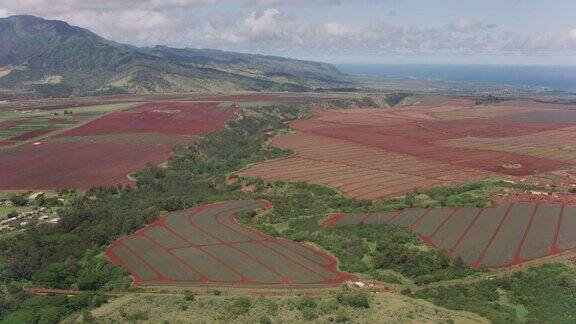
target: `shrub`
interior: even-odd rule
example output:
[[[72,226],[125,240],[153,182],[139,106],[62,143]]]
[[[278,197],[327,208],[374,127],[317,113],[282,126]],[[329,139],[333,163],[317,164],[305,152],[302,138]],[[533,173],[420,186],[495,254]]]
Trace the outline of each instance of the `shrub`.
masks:
[[[310,308],[315,309],[317,306],[316,300],[313,298],[309,296],[307,296],[300,298],[296,303],[296,305],[295,305],[298,310],[302,310],[306,308]]]
[[[350,321],[350,317],[348,316],[344,310],[339,310],[337,313],[335,319],[334,317],[334,322],[339,323],[349,322]]]
[[[186,291],[184,295],[184,299],[187,301],[194,301],[196,296],[195,297],[195,293],[190,291]]]
[[[18,195],[15,195],[11,197],[10,200],[15,206],[22,207],[27,205],[28,204],[28,200],[26,197]]]
[[[233,300],[230,306],[230,311],[234,316],[238,316],[245,313],[249,311],[252,306],[252,302],[251,301],[248,297],[243,296],[239,297],[238,297]]]
[[[301,312],[304,319],[307,320],[313,320],[317,318],[318,316],[317,312],[315,308],[307,307],[302,308],[304,309],[300,309],[300,313]]]
[[[366,293],[356,293],[352,294],[341,293],[337,295],[337,300],[340,304],[356,308],[368,308],[370,307],[368,297]]]

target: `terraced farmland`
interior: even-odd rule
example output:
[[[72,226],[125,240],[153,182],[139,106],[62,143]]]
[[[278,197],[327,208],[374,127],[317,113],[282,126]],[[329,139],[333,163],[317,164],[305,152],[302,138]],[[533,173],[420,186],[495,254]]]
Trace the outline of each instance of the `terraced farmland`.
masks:
[[[306,245],[283,239],[270,237],[254,230],[240,225],[234,220],[234,213],[271,207],[271,203],[264,201],[232,201],[208,205],[197,208],[169,213],[154,223],[129,236],[113,242],[106,251],[106,255],[113,261],[131,273],[136,285],[158,285],[183,286],[203,284],[216,285],[270,286],[319,286],[336,285],[353,278],[349,275],[338,271],[334,258]]]
[[[404,227],[416,233],[430,246],[448,251],[453,258],[461,257],[464,262],[474,267],[500,268],[521,264],[525,262],[553,255],[576,248],[576,205],[568,205],[549,203],[515,202],[517,203],[504,203],[491,208],[433,209],[411,209],[389,212],[365,214],[335,214],[324,222],[324,226],[346,226],[362,224],[386,224]]]
[[[295,150],[299,153],[292,158],[268,162],[254,166],[238,174],[249,177],[261,177],[267,180],[302,181],[326,185],[336,188],[354,198],[367,199],[375,199],[421,188],[438,185],[460,184],[464,180],[475,180],[490,176],[489,172],[467,168],[454,169],[450,164],[415,158],[409,155],[386,151],[352,143],[348,141],[306,133],[297,132],[284,136],[278,137],[273,140],[273,145]]]
[[[576,122],[576,111],[561,105],[555,105],[531,103],[523,107],[517,102],[484,107],[474,107],[473,103],[465,99],[452,99],[432,97],[415,106],[391,109],[318,110],[313,118],[293,121],[290,125],[294,132],[274,138],[271,145],[292,150],[297,154],[291,158],[259,164],[240,172],[241,176],[262,178],[267,180],[304,181],[333,187],[353,198],[372,200],[399,195],[421,188],[436,186],[453,186],[498,174],[513,176],[522,176],[568,168],[576,163],[576,143],[572,141]],[[564,117],[564,122],[556,122]]]

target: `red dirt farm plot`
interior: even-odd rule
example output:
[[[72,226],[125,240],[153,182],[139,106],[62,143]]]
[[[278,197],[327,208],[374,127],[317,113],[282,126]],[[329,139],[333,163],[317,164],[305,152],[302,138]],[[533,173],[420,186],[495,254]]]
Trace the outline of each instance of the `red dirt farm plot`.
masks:
[[[426,210],[420,209],[411,209],[389,212],[365,214],[335,214],[325,221],[324,225],[329,227],[365,224],[386,224],[404,227],[416,233],[430,246],[448,251],[452,257],[461,257],[464,262],[474,267],[500,268],[521,264],[525,262],[553,255],[576,248],[576,205],[548,203],[515,202],[517,203],[505,203],[489,208],[435,209]]]
[[[0,152],[0,190],[51,189],[88,189],[94,186],[105,185],[132,184],[127,175],[145,167],[147,163],[160,164],[167,160],[175,146],[190,143],[196,135],[202,135],[222,129],[227,121],[236,118],[236,104],[229,107],[221,107],[217,102],[170,102],[158,103],[147,103],[125,111],[111,113],[81,126],[41,141],[9,147],[15,141],[6,141],[4,147]],[[42,130],[29,132],[12,139],[27,140],[43,135]]]
[[[267,236],[259,232],[241,225],[235,221],[234,213],[272,207],[268,201],[231,201],[207,205],[197,208],[169,213],[157,221],[129,236],[121,238],[111,244],[106,251],[108,258],[131,273],[136,285],[158,285],[179,286],[202,285],[283,286],[324,286],[337,285],[353,278],[352,276],[338,271],[334,258],[307,245],[291,241]]]
[[[226,121],[236,118],[237,111],[235,103],[229,108],[220,107],[220,102],[163,102],[161,103],[148,103],[125,111],[112,113],[87,124],[64,133],[60,136],[83,136],[128,133],[158,133],[182,135],[194,135],[210,133],[223,128]]]
[[[99,185],[107,185],[126,184],[130,183],[127,174],[145,167],[147,162],[158,164],[163,163],[171,155],[172,145],[151,145],[147,146],[86,142],[71,142],[67,143],[53,142],[43,142],[39,144],[29,144],[0,151],[0,190],[52,189],[56,190],[66,188],[86,189]]]
[[[475,107],[466,100],[434,97],[431,101],[424,100],[422,104],[410,107],[381,109],[318,110],[313,118],[293,121],[290,126],[295,132],[274,138],[271,145],[293,150],[296,154],[291,158],[258,164],[240,172],[240,176],[259,177],[269,180],[303,181],[330,186],[353,198],[372,200],[401,195],[414,190],[435,186],[453,186],[498,174],[514,176],[523,176],[562,169],[576,162],[576,142],[572,143],[574,128],[570,123],[550,123],[549,119],[515,120],[512,115],[504,119],[497,112],[508,107]],[[546,149],[542,147],[547,143],[557,143],[556,147]],[[540,149],[531,151],[530,145],[541,145]],[[543,112],[559,113],[549,107]]]

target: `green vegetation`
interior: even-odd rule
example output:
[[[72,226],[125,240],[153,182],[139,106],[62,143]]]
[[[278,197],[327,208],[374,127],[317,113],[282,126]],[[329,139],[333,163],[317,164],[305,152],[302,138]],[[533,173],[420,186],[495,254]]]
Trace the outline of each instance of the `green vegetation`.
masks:
[[[475,105],[480,106],[486,106],[504,101],[502,98],[499,98],[493,95],[489,95],[485,97],[477,100],[476,99]]]
[[[576,319],[576,314],[574,310],[576,306],[576,272],[573,266],[561,263],[556,263],[533,268],[525,272],[518,272],[508,278],[488,280],[472,284],[433,288],[415,293],[414,297],[426,299],[446,308],[473,312],[489,319],[495,323],[507,323],[520,322],[524,317],[527,322],[538,323],[574,323]]]
[[[182,296],[166,294],[133,294],[121,297],[91,311],[89,316],[97,322],[107,323],[128,322],[127,318],[144,317],[151,323],[179,323],[186,322],[203,323],[299,323],[312,321],[319,323],[350,323],[427,322],[444,323],[454,321],[459,323],[464,321],[479,320],[477,317],[459,312],[448,311],[425,302],[412,299],[401,295],[387,294],[360,294],[349,292],[342,292],[332,296],[315,296],[241,297],[228,295],[218,296],[198,296],[193,302],[181,302]],[[350,306],[338,301],[342,297],[346,300],[360,300],[361,307]],[[73,315],[66,319],[70,322],[80,317]],[[364,301],[368,302],[369,308],[364,307]]]
[[[0,300],[0,310],[10,306],[10,303],[14,303],[19,302],[18,309],[2,319],[2,323],[55,323],[68,314],[85,309],[97,307],[103,304],[107,299],[100,295],[93,293],[83,293],[79,295],[71,297],[63,296],[37,296],[28,298],[20,291],[12,291],[10,296],[14,299],[4,299]],[[20,297],[21,301],[13,300]]]
[[[18,213],[28,211],[32,209],[29,207],[14,207],[0,206],[0,220],[16,216]]]
[[[32,131],[41,131],[50,132],[67,129],[98,116],[109,112],[127,109],[135,105],[134,103],[117,103],[113,104],[94,105],[79,107],[69,107],[65,109],[61,107],[57,108],[49,107],[40,107],[32,111],[28,108],[16,107],[13,109],[0,109],[0,121],[24,119],[24,123],[9,127],[0,131],[0,140],[4,140],[16,137]],[[44,136],[44,134],[40,134],[37,136]]]
[[[397,93],[392,93],[386,96],[386,104],[391,107],[397,106],[398,104],[402,103],[403,100],[413,95],[409,93],[395,92]]]

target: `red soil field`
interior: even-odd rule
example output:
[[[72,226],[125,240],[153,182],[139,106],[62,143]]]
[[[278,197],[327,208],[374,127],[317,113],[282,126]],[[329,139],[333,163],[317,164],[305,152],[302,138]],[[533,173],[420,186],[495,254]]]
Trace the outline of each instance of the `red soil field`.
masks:
[[[169,158],[174,147],[181,144],[189,143],[193,135],[201,135],[222,129],[227,121],[236,118],[237,108],[235,104],[228,108],[222,107],[216,102],[152,102],[125,111],[111,113],[77,128],[72,129],[42,142],[38,145],[28,144],[17,147],[5,147],[0,153],[0,190],[51,189],[62,189],[66,188],[83,189],[101,185],[132,184],[126,175],[145,167],[147,163],[158,164],[165,162]],[[31,139],[47,133],[47,130],[36,130],[15,137],[7,141],[1,142],[0,146],[7,146],[13,142]]]
[[[569,145],[574,137],[569,124],[538,121],[514,120],[513,116],[503,119],[500,111],[511,107],[475,107],[472,101],[464,99],[451,99],[443,97],[426,97],[419,105],[390,109],[318,110],[313,118],[291,122],[291,126],[296,132],[273,139],[272,145],[293,150],[297,154],[292,158],[260,164],[239,172],[241,176],[261,177],[267,180],[296,181],[305,181],[334,187],[350,197],[371,200],[400,195],[413,190],[436,186],[456,185],[496,174],[519,176],[558,170],[576,162],[576,144]],[[516,107],[515,114],[523,114],[527,111],[556,112],[553,108],[537,109],[533,103],[529,108]],[[558,143],[558,147],[546,148],[547,143]],[[539,149],[529,150],[537,144]]]
[[[264,286],[268,287],[281,286],[319,287],[338,285],[355,277],[337,270],[337,261],[332,257],[305,244],[267,236],[255,230],[238,224],[234,217],[234,213],[258,209],[267,209],[272,207],[271,203],[266,201],[231,201],[212,204],[168,214],[133,234],[114,241],[106,250],[107,257],[130,273],[136,285],[167,286],[216,285],[225,286]]]
[[[43,142],[39,145],[29,144],[0,151],[0,190],[51,189],[61,189],[68,188],[87,189],[93,186],[102,185],[130,184],[127,174],[145,167],[147,162],[159,164],[165,161],[171,155],[172,145],[151,145],[147,146],[133,145],[110,144],[90,142],[71,142],[67,143],[49,142]]]
[[[82,126],[63,133],[58,136],[82,136],[133,133],[158,133],[184,135],[194,135],[210,133],[223,128],[226,121],[236,118],[237,109],[235,103],[229,108],[219,107],[219,102],[163,102],[161,103],[148,103],[125,111],[112,113]]]
[[[576,205],[549,203],[515,202],[517,203],[505,203],[489,208],[445,209],[415,210],[408,209],[394,212],[363,214],[335,214],[328,218],[323,224],[328,227],[362,224],[387,224],[405,227],[419,235],[425,243],[435,248],[447,250],[453,258],[461,257],[465,263],[473,267],[503,268],[521,264],[529,261],[559,254],[565,251],[576,249]]]
[[[314,135],[297,133],[275,138],[273,144],[277,146],[293,149],[299,153],[296,157],[259,164],[240,172],[239,175],[261,177],[267,180],[304,181],[325,185],[336,188],[352,197],[362,199],[376,199],[428,186],[437,185],[459,184],[463,180],[481,179],[490,173],[464,168],[456,168],[448,164],[440,163],[414,158],[408,155],[376,150],[345,141]]]
[[[0,148],[3,147],[10,146],[10,145],[14,144],[14,142],[7,140],[0,140]]]
[[[312,120],[300,120],[291,124],[292,128],[312,134],[348,141],[353,143],[386,151],[413,156],[419,158],[481,170],[506,174],[521,176],[532,174],[539,171],[547,171],[560,169],[564,164],[555,161],[518,154],[503,152],[496,152],[471,148],[451,147],[438,145],[437,142],[449,139],[466,137],[466,129],[478,129],[468,131],[483,136],[493,133],[495,137],[515,136],[519,131],[497,124],[488,125],[481,120],[468,120],[464,125],[460,125],[456,122],[420,122],[416,121],[393,125],[376,126],[350,125],[347,120],[335,125],[329,124]],[[520,163],[523,167],[516,169],[508,169],[503,166],[510,162]],[[523,131],[530,132],[531,128]],[[454,128],[455,132],[449,129]]]

